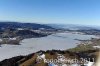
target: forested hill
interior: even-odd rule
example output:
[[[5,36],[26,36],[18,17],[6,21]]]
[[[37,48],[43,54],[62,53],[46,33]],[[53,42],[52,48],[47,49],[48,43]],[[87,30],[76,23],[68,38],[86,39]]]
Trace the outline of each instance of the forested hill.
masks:
[[[27,28],[38,29],[42,28],[49,29],[54,29],[51,27],[46,25],[33,23],[26,23],[14,22],[0,22],[0,28],[9,28],[7,27],[12,28]]]

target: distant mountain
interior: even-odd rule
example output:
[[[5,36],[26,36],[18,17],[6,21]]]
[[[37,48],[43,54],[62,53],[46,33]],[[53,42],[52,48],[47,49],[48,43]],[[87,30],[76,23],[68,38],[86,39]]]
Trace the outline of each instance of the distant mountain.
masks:
[[[33,23],[26,23],[14,22],[0,22],[0,28],[9,28],[7,27],[12,28],[27,28],[38,29],[43,28],[48,29],[52,29],[52,27],[46,25]]]
[[[92,26],[79,25],[71,24],[49,24],[47,25],[57,29],[63,29],[76,30],[85,30],[98,29]]]

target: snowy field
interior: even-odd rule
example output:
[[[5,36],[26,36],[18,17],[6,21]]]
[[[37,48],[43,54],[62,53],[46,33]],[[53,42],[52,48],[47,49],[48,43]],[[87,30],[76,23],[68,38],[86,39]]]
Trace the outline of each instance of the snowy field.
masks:
[[[78,34],[66,33],[58,33],[60,34],[55,34],[45,37],[38,38],[24,39],[20,44],[22,45],[6,45],[8,44],[1,45],[0,50],[0,61],[2,61],[2,60],[10,58],[16,56],[22,55],[26,55],[31,53],[36,52],[40,50],[48,50],[57,49],[64,50],[75,47],[77,45],[78,41],[73,39],[80,39],[84,40],[89,39],[94,37],[94,38],[97,36],[89,35],[82,35]]]

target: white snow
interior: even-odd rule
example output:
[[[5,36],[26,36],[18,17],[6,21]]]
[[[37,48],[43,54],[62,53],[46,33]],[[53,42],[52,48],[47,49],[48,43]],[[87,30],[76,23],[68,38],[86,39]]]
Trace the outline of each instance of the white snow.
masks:
[[[87,66],[93,66],[94,62],[88,62],[89,63],[83,65]]]
[[[100,46],[92,46],[95,48],[100,48]]]
[[[45,54],[43,54],[39,56],[38,54],[37,60],[38,59],[45,59]]]
[[[9,40],[16,40],[16,38],[9,38]]]

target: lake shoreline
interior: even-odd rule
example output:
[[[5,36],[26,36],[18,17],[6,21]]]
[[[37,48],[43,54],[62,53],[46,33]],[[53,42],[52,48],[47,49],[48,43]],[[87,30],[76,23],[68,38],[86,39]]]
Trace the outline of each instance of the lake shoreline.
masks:
[[[77,42],[80,42],[73,39],[75,38],[88,39],[95,36],[90,35],[85,35],[87,36],[83,35],[76,34],[66,33],[56,33],[58,34],[47,35],[49,36],[38,38],[34,38],[26,39],[22,40],[20,45],[2,45],[2,47],[0,47],[0,52],[3,54],[0,54],[0,59],[3,59],[1,60],[9,58],[16,56],[23,55],[28,55],[28,54],[42,50],[44,51],[49,50],[55,49],[58,50],[65,50],[71,48],[73,48],[77,46]],[[55,35],[57,36],[54,36]],[[9,51],[11,52],[8,52]]]

